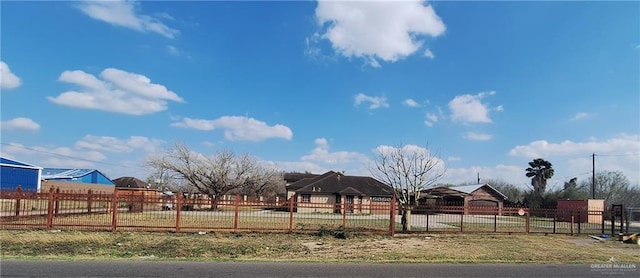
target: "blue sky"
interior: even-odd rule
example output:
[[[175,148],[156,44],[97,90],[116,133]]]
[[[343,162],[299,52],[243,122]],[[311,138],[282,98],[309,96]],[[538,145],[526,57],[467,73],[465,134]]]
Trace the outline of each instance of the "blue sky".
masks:
[[[176,140],[205,155],[224,149],[249,154],[284,170],[322,173],[332,169],[354,175],[369,175],[368,166],[378,147],[412,145],[428,148],[439,156],[448,173],[442,182],[475,182],[476,177],[504,180],[524,187],[529,183],[524,174],[527,162],[539,157],[551,161],[557,170],[550,187],[559,187],[571,178],[591,179],[591,154],[596,153],[596,170],[622,171],[634,183],[640,183],[640,2],[463,2],[381,1],[231,2],[209,1],[181,2],[152,1],[24,2],[2,1],[1,7],[1,83],[2,156],[44,167],[97,168],[110,177],[133,176],[145,179],[149,173],[144,160],[172,146]]]

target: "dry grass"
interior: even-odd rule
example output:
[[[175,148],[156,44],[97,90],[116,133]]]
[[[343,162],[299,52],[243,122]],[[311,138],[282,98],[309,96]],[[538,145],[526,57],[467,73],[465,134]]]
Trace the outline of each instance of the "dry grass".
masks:
[[[410,262],[457,263],[607,263],[612,256],[618,263],[640,263],[640,246],[620,243],[616,241],[599,242],[585,236],[575,237],[559,235],[485,235],[447,234],[393,237],[379,236],[352,236],[347,239],[305,234],[251,234],[217,233],[195,234],[107,232],[76,232],[10,231],[2,230],[0,234],[0,244],[2,248],[2,258],[89,259],[146,259],[153,258],[161,260],[193,260],[274,261],[341,262],[389,262],[406,263]]]

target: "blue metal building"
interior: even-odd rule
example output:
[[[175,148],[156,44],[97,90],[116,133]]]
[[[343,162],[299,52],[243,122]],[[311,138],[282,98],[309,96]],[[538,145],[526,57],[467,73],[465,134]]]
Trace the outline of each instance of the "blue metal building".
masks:
[[[15,191],[19,185],[23,191],[35,192],[40,190],[42,168],[32,165],[1,157],[0,158],[0,191]]]
[[[50,168],[44,168],[42,171],[42,180],[57,181],[72,182],[92,184],[106,185],[115,186],[115,183],[101,172],[95,169],[72,169]]]

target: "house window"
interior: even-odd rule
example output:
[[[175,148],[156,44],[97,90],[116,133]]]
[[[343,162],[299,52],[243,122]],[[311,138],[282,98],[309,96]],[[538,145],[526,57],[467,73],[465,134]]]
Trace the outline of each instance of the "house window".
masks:
[[[311,198],[310,194],[303,194],[301,195],[302,197],[302,202],[305,203],[309,203],[310,201],[310,196]]]

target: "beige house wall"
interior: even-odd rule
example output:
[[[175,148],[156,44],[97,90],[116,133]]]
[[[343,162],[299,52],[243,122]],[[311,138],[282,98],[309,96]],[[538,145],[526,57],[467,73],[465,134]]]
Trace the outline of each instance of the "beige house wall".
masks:
[[[84,183],[71,182],[50,180],[43,180],[41,184],[41,192],[49,192],[50,188],[60,189],[61,192],[78,193],[88,193],[88,190],[92,190],[92,193],[99,194],[97,193],[108,194],[113,194],[116,188],[115,185],[104,185]]]
[[[296,199],[297,203],[297,212],[304,213],[342,213],[345,209],[347,213],[362,214],[389,214],[389,202],[372,202],[370,196],[364,196],[360,197],[353,194],[354,198],[353,204],[346,204],[346,195],[339,196],[334,194],[310,194],[310,203],[302,202],[302,194],[299,194]],[[336,197],[340,197],[340,205],[337,205],[337,201]]]

